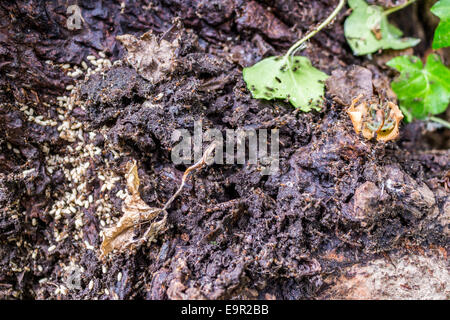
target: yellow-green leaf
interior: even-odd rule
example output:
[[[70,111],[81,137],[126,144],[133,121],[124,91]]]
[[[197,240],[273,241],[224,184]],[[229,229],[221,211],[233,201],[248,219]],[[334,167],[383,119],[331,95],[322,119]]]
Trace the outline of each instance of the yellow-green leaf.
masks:
[[[263,60],[248,68],[244,68],[243,73],[243,77],[254,98],[270,100],[275,99],[286,99],[295,107],[307,112],[313,109],[320,110],[324,93],[324,82],[329,75],[313,67],[309,59],[302,56],[291,56],[287,59],[280,57],[270,57]]]

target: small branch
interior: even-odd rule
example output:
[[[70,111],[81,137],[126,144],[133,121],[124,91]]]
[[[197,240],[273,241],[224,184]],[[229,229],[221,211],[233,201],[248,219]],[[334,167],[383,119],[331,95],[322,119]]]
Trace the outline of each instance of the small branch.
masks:
[[[178,189],[174,195],[169,199],[165,205],[162,210],[165,211],[179,194],[183,188],[190,173],[195,170],[204,166],[205,165],[208,158],[210,156],[216,145],[215,143],[211,143],[205,151],[202,157],[198,162],[186,169],[186,170],[183,175],[180,187]]]
[[[385,11],[384,12],[384,13],[386,16],[391,14],[404,8],[415,2],[417,0],[411,0],[409,1],[408,1],[402,5],[395,7],[392,8]]]
[[[152,240],[152,235],[157,235],[161,229],[165,226],[167,219],[167,210],[171,204],[176,198],[180,193],[184,187],[188,177],[190,173],[198,169],[203,167],[207,162],[208,158],[212,153],[216,146],[216,143],[213,142],[205,151],[202,157],[198,162],[187,168],[183,175],[181,183],[178,189],[172,197],[168,200],[164,206],[159,212],[164,212],[163,219],[157,222],[152,223],[147,229],[144,234],[141,238],[133,241],[134,242],[139,242],[141,243],[147,240]]]
[[[338,5],[335,10],[331,13],[329,17],[325,20],[316,28],[309,33],[303,38],[298,41],[292,46],[290,48],[284,56],[284,59],[287,60],[290,55],[299,47],[305,42],[315,35],[316,34],[331,22],[337,15],[344,5],[345,4],[345,0],[340,0],[339,4]]]
[[[427,118],[431,121],[438,123],[442,125],[448,129],[450,129],[450,123],[445,120],[438,117],[431,116],[431,117]]]

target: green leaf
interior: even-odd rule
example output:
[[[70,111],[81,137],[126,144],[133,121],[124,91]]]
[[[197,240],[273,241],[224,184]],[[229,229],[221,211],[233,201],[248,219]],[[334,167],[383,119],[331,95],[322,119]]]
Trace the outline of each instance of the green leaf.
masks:
[[[450,46],[450,0],[440,0],[431,8],[431,12],[440,18],[440,22],[435,32],[432,47],[433,49],[437,49]]]
[[[353,10],[351,14],[346,20],[344,24],[344,32],[347,40],[355,55],[363,55],[372,53],[382,49],[392,49],[399,50],[414,46],[421,41],[420,39],[412,38],[401,38],[403,32],[388,22],[387,15],[381,6],[369,5],[363,0],[349,0],[348,3]]]
[[[430,115],[434,115],[444,112],[448,106],[450,99],[450,69],[445,66],[441,61],[438,55],[432,54],[427,57],[426,67],[424,67],[421,60],[417,57],[413,56],[401,56],[394,58],[387,63],[387,65],[399,71],[400,75],[395,81],[391,83],[391,87],[396,94],[400,102],[400,107],[409,123],[414,118],[422,119]]]
[[[329,76],[312,66],[308,58],[301,56],[290,56],[289,58],[277,57],[270,57],[263,60],[248,68],[244,68],[243,73],[243,78],[252,94],[253,98],[270,100],[275,99],[286,99],[295,107],[307,112],[313,109],[320,110],[324,93],[324,82]]]

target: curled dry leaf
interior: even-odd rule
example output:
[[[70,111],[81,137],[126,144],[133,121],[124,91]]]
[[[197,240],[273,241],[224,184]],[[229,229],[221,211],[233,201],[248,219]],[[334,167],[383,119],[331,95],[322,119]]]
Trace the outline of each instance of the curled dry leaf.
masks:
[[[357,105],[356,104],[359,100],[361,97],[361,95],[354,99],[351,105],[347,110],[347,114],[348,114],[352,122],[355,131],[358,135],[360,133],[362,128],[363,120],[367,113],[367,109],[366,104],[362,103]]]
[[[127,51],[126,61],[144,78],[155,84],[174,71],[177,64],[176,56],[177,56],[176,50],[179,46],[179,42],[177,38],[170,42],[165,39],[158,40],[160,39],[150,31],[138,38],[129,34],[117,36],[117,38],[125,47]]]
[[[130,194],[125,198],[122,210],[124,213],[117,225],[104,231],[104,239],[101,246],[101,258],[104,258],[107,254],[116,249],[120,251],[133,246],[142,244],[145,241],[153,241],[160,232],[165,228],[167,221],[167,210],[172,203],[179,194],[185,185],[187,178],[191,173],[207,164],[210,157],[216,146],[213,142],[205,151],[201,159],[190,167],[184,172],[180,186],[175,193],[166,203],[163,208],[159,208],[149,207],[141,198],[139,192],[140,181],[138,175],[136,163],[128,163],[128,171],[126,175],[127,187]],[[143,236],[135,240],[134,237],[134,229],[137,225],[154,220],[160,213],[164,213],[162,219],[152,222],[145,232]]]
[[[389,101],[384,104],[371,104],[364,102],[357,104],[362,96],[360,95],[352,101],[351,106],[346,110],[351,120],[355,131],[358,135],[361,131],[364,138],[370,140],[376,136],[377,141],[389,141],[397,138],[399,134],[399,129],[400,123],[403,118],[403,114],[402,113],[397,105]]]
[[[101,258],[105,257],[107,254],[115,249],[120,250],[124,249],[133,245],[134,227],[144,222],[153,220],[163,209],[150,207],[141,199],[139,192],[139,185],[140,181],[138,176],[136,163],[129,163],[129,169],[126,175],[127,185],[129,193],[125,199],[122,207],[123,215],[116,226],[104,230],[104,239],[101,246]]]

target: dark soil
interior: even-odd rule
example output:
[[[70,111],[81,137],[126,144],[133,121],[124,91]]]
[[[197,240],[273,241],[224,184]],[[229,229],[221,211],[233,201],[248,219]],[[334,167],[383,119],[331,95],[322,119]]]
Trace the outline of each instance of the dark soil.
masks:
[[[67,4],[60,1],[4,1],[0,6],[0,163],[0,298],[59,299],[200,299],[313,299],[323,295],[329,287],[323,280],[328,274],[339,275],[341,268],[412,247],[441,247],[448,252],[448,218],[450,179],[449,132],[442,129],[426,134],[426,124],[418,122],[402,126],[400,140],[383,144],[356,136],[344,106],[358,94],[391,97],[388,88],[394,74],[375,60],[353,56],[345,41],[342,24],[348,12],[342,11],[333,25],[316,35],[301,54],[309,57],[316,67],[333,76],[328,82],[325,102],[321,112],[301,113],[282,101],[253,100],[242,79],[241,70],[267,56],[283,53],[293,42],[330,13],[337,1],[156,0],[138,4],[127,2],[123,9],[119,2],[79,1],[85,22],[81,31],[70,31],[65,28]],[[214,165],[205,167],[195,173],[168,211],[168,226],[154,242],[133,250],[110,254],[104,262],[99,259],[102,220],[111,219],[111,225],[121,216],[122,200],[117,191],[125,189],[125,165],[134,158],[138,164],[142,199],[151,207],[161,207],[178,190],[185,167],[171,162],[172,134],[175,129],[187,129],[193,133],[194,120],[202,120],[203,129],[280,129],[280,170],[276,175],[262,176],[258,165]],[[112,62],[124,58],[125,50],[115,36],[123,34],[140,35],[149,30],[162,38],[179,37],[175,69],[157,84],[150,83],[124,61],[76,82],[60,68],[61,63],[81,66],[89,54],[98,57],[101,50]],[[67,172],[78,167],[78,161],[87,163],[84,175],[86,197],[93,195],[93,205],[79,207],[57,219],[52,211],[56,203],[80,184],[75,180],[68,181]],[[74,108],[63,115],[83,125],[83,148],[76,150],[77,142],[61,136],[58,100],[69,83],[77,86],[71,93]],[[36,115],[59,122],[53,126],[38,124],[23,112],[23,105],[32,106]],[[423,34],[429,21],[419,16],[417,30],[404,30],[429,42],[430,35]],[[68,289],[69,265],[81,271],[79,287]],[[116,176],[118,181],[110,188],[101,188],[109,181],[100,178],[101,171]],[[49,171],[52,156],[69,157]],[[98,153],[83,155],[90,147],[99,149]],[[426,3],[420,2],[409,10],[419,10]],[[425,47],[418,47],[415,54],[423,54]],[[109,206],[104,216],[99,206]],[[377,1],[386,5],[394,5],[393,1]],[[76,224],[81,215],[82,227]]]

